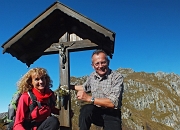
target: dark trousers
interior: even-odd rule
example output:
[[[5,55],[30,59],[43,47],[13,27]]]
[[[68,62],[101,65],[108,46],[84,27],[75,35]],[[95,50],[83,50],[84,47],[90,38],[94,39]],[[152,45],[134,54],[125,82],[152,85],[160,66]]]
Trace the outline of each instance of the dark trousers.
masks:
[[[54,117],[55,116],[51,116],[49,117],[44,121],[43,122],[38,128],[38,130],[58,130],[60,126],[60,124],[58,118]]]
[[[98,107],[92,104],[87,104],[83,106],[82,107],[80,111],[79,120],[79,124],[80,130],[89,130],[92,123],[98,126],[103,126],[104,130],[121,130],[121,113],[119,109],[115,109],[105,108]]]
[[[32,127],[36,126],[37,128],[38,126],[38,130],[58,130],[60,126],[60,124],[58,118],[54,117],[55,116],[51,116],[49,117],[44,121],[40,123],[34,122],[30,123],[32,122],[24,122],[23,127],[27,130],[32,130]],[[13,129],[14,121],[10,123],[7,125],[7,130],[11,130]]]

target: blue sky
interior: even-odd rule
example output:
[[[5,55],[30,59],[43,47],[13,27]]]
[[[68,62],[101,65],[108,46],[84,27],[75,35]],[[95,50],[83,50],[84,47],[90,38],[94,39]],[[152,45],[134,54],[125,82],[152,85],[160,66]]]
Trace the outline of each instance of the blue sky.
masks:
[[[150,73],[154,73],[161,71],[168,73],[172,72],[180,75],[180,59],[179,61],[180,53],[180,1],[178,0],[90,0],[60,0],[61,3],[80,13],[85,16],[116,33],[115,46],[115,52],[113,58],[110,62],[110,67],[114,70],[121,68],[130,68],[137,72],[141,72],[142,71]],[[1,105],[0,112],[5,112],[11,99],[12,95],[16,90],[16,84],[20,77],[26,73],[30,68],[37,67],[43,67],[47,69],[53,81],[53,90],[57,89],[59,82],[59,59],[58,55],[43,56],[32,64],[29,69],[25,64],[8,54],[9,53],[2,54],[3,48],[0,48],[0,57],[1,61],[0,68],[0,89],[1,87],[0,101]],[[4,0],[0,0],[0,46],[4,43],[46,9],[56,1],[54,0],[10,0],[12,1]],[[90,58],[92,51],[82,51],[80,52],[76,52],[70,53],[70,75],[78,77],[88,75],[93,71]]]

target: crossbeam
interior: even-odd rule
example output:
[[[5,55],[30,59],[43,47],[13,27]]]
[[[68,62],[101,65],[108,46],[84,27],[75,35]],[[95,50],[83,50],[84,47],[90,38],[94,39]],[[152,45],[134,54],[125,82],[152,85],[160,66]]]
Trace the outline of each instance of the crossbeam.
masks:
[[[54,52],[59,52],[60,43],[61,44],[62,44],[66,47],[68,47],[68,49],[70,52],[75,51],[81,49],[85,50],[89,48],[90,49],[99,47],[98,46],[98,45],[94,43],[93,44],[90,40],[86,39],[85,40],[77,41],[62,42],[58,43],[54,43],[48,48],[43,52],[46,54]]]

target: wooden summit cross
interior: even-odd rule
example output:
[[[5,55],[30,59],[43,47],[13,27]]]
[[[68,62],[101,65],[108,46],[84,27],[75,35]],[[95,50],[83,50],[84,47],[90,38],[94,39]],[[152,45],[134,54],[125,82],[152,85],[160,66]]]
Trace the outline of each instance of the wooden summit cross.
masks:
[[[39,58],[44,55],[58,54],[60,58],[60,85],[70,85],[70,60],[69,53],[72,52],[89,50],[96,49],[103,49],[112,59],[112,54],[114,53],[114,49],[115,33],[96,23],[86,17],[64,5],[58,2],[55,2],[48,8],[42,13],[23,28],[23,29],[18,32],[2,45],[3,53],[10,53],[11,55],[27,65],[28,67],[32,64]],[[71,130],[72,128],[71,120],[70,115],[70,111],[71,103],[69,98],[68,102],[67,107],[61,107],[60,115],[59,119],[60,119],[61,130]]]
[[[69,53],[72,49],[73,50],[81,49],[91,47],[97,47],[97,45],[93,43],[92,43],[88,40],[83,40],[74,34],[70,34],[66,33],[66,34],[62,36],[58,43],[55,43],[51,45],[51,47],[44,51],[46,52],[59,51],[60,63],[60,81],[61,85],[70,85],[70,72],[69,74],[70,67],[69,69],[70,63]],[[70,127],[71,126],[70,113],[70,103],[68,103],[67,108],[68,109],[63,108],[67,106],[65,106],[61,107],[60,116],[60,123],[65,125],[61,125]],[[76,41],[73,41],[74,40]],[[68,115],[70,116],[67,116]]]

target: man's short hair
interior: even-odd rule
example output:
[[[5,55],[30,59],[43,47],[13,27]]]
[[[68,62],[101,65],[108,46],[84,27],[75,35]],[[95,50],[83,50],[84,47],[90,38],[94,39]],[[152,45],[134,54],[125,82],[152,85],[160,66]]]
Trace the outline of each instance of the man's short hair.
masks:
[[[101,49],[99,49],[95,50],[92,54],[91,59],[95,54],[98,55],[100,53],[104,53],[106,55],[106,59],[109,65],[109,61],[110,61],[108,57],[108,56],[105,51]]]

